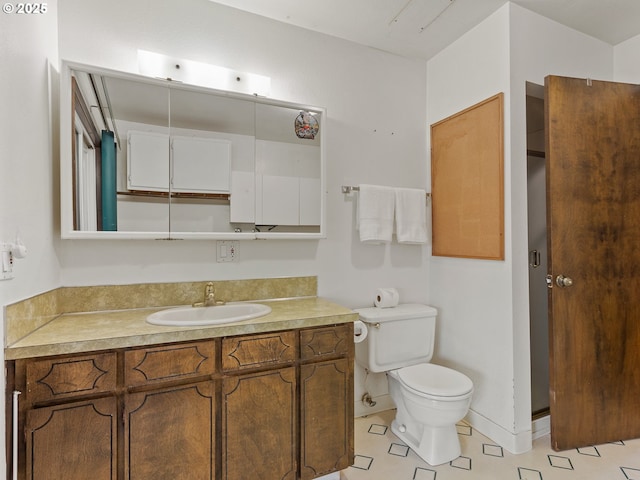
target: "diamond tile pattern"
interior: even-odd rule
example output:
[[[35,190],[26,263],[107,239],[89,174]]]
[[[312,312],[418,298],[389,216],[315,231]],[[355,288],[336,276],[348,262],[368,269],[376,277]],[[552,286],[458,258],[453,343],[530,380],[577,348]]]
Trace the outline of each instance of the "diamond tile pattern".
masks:
[[[389,449],[388,453],[392,455],[400,456],[405,457],[408,455],[409,451],[410,450],[408,446],[402,444],[392,443]]]
[[[457,428],[462,450],[461,456],[449,463],[433,467],[421,459],[393,434],[389,427],[395,415],[394,409],[355,419],[355,450],[356,456],[354,466],[341,471],[341,480],[572,480],[640,480],[640,439],[615,442],[561,452],[551,450],[549,435],[536,439],[531,451],[518,455],[513,455],[465,423],[460,421]]]
[[[550,465],[557,468],[561,468],[569,470],[574,470],[570,459],[566,457],[554,455],[548,455]]]
[[[384,425],[372,424],[371,424],[368,430],[369,433],[379,435],[385,435],[388,429],[388,427]]]

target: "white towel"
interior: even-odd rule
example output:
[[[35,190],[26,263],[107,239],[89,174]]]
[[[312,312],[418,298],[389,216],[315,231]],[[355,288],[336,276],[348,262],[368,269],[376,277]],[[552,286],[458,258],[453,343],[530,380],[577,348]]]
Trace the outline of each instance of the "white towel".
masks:
[[[370,185],[359,185],[358,208],[358,221],[357,225],[361,241],[368,243],[387,243],[392,241],[393,229],[395,198],[394,188],[389,187]]]
[[[427,243],[426,206],[426,191],[421,189],[401,188],[396,188],[395,193],[396,235],[398,243],[411,244],[422,244]]]

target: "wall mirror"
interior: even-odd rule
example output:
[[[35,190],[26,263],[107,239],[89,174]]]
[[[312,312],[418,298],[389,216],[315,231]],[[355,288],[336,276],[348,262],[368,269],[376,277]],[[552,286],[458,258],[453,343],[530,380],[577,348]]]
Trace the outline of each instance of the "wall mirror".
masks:
[[[61,76],[61,213],[63,238],[240,239],[265,238],[324,238],[324,109],[253,96],[210,89],[67,62],[63,62]]]

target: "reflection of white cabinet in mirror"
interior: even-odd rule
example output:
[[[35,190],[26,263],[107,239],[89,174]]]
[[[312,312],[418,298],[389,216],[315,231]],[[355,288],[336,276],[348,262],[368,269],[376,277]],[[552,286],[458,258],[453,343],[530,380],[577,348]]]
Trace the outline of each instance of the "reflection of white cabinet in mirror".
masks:
[[[319,147],[312,145],[302,145],[270,141],[256,140],[256,182],[257,194],[256,223],[266,225],[319,225],[320,178]]]
[[[213,193],[226,194],[230,192],[231,141],[205,138],[171,136],[147,132],[129,131],[128,138],[127,165],[128,170],[127,187],[129,191],[152,191],[188,193]]]
[[[233,223],[256,223],[256,205],[255,201],[256,195],[256,183],[254,171],[233,171],[231,179],[230,214],[230,221]]]
[[[319,177],[316,178],[300,177],[300,193],[299,197],[300,205],[300,225],[319,225],[321,221],[321,205],[320,205],[322,193],[321,188],[321,181]]]
[[[127,188],[133,191],[137,190],[146,191],[168,191],[169,165],[169,136],[164,134],[149,132],[128,131],[127,154]]]
[[[236,239],[267,238],[324,238],[324,160],[323,109],[299,105],[246,95],[213,90],[130,74],[63,62],[61,80],[60,102],[73,108],[61,108],[61,210],[63,238],[186,238]],[[104,130],[115,132],[116,152],[117,232],[101,232],[101,179],[97,173],[100,169],[100,133]],[[302,114],[316,118],[320,129],[300,138],[294,126]],[[72,91],[72,78],[77,78],[79,87]]]
[[[318,130],[315,134],[299,137],[294,127],[303,110],[308,116],[319,117],[321,112],[279,105],[257,104],[256,109],[256,153],[255,157],[256,185],[256,224],[266,226],[268,232],[278,232],[286,228],[312,232],[322,224],[322,148],[323,131]]]
[[[231,141],[191,137],[173,137],[171,142],[172,156],[171,190],[176,192],[193,193],[213,193],[228,194],[230,190],[231,150]]]

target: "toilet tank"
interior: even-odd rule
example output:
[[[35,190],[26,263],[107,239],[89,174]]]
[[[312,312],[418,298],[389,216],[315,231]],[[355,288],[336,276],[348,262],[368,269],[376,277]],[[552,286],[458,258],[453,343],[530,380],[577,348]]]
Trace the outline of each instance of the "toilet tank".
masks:
[[[437,311],[434,307],[420,304],[401,304],[391,308],[380,308],[376,307],[357,309],[353,310],[359,314],[360,320],[366,324],[368,333],[365,339],[361,342],[356,344],[356,363],[372,372],[382,372],[420,363],[430,362],[433,355],[435,339],[435,326]]]

